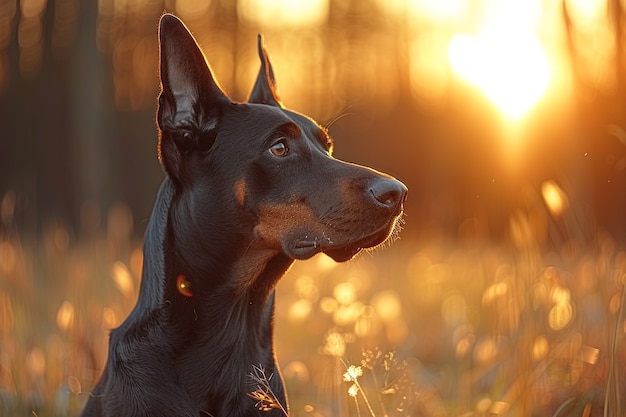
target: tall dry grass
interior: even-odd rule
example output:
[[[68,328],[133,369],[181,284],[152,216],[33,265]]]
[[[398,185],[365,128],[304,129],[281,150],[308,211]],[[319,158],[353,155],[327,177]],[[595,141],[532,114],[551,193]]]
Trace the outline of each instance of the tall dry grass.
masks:
[[[512,214],[508,243],[491,245],[478,234],[452,241],[439,236],[420,242],[405,236],[391,248],[364,255],[352,263],[336,264],[322,255],[296,265],[278,286],[276,320],[276,345],[289,395],[292,416],[521,416],[624,416],[625,406],[626,327],[623,304],[626,275],[626,252],[605,232],[583,239],[567,218],[551,216],[548,206],[532,205]],[[2,200],[0,239],[0,416],[77,416],[105,362],[108,329],[117,326],[131,309],[136,298],[141,270],[141,241],[133,238],[133,217],[125,206],[114,207],[106,216],[94,215],[94,207],[86,209],[82,229],[74,235],[61,225],[50,225],[37,241],[22,236],[13,216],[14,196],[8,193]],[[260,408],[272,409],[270,392],[257,393]],[[265,375],[250,363],[250,371],[261,391]]]

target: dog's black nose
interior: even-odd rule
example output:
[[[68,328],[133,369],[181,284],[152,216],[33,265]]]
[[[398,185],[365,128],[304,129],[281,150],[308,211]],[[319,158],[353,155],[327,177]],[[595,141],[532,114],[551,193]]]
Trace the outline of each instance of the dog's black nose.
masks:
[[[407,187],[399,181],[388,177],[379,177],[370,184],[369,191],[378,203],[398,213],[401,209],[407,193]]]

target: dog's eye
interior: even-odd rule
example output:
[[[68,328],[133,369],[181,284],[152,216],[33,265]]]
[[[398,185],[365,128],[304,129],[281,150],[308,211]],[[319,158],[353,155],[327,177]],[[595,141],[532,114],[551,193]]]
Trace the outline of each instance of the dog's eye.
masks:
[[[287,155],[289,151],[289,149],[285,143],[281,141],[276,143],[269,148],[270,153],[273,155],[277,157],[283,157]]]

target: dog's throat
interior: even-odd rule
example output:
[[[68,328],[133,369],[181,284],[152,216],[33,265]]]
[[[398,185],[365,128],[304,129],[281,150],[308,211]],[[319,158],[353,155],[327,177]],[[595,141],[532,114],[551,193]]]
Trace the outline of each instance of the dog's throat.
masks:
[[[193,297],[193,294],[191,286],[191,282],[185,275],[181,274],[180,273],[177,277],[176,284],[177,291],[182,295],[189,298]]]

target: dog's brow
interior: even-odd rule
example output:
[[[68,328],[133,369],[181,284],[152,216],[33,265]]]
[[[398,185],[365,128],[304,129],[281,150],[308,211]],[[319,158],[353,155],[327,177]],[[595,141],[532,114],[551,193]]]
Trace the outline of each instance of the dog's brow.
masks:
[[[327,129],[323,127],[320,127],[320,129],[316,131],[316,138],[321,145],[330,153],[332,154],[332,151],[334,147],[334,143],[333,139],[329,136]]]
[[[289,121],[271,130],[271,132],[265,137],[264,141],[263,146],[268,146],[279,137],[283,136],[291,138],[299,138],[302,134],[301,130],[298,125],[291,121]]]
[[[277,130],[278,131],[287,135],[287,136],[294,137],[300,137],[302,134],[300,127],[296,124],[292,122],[287,122],[279,127]]]

